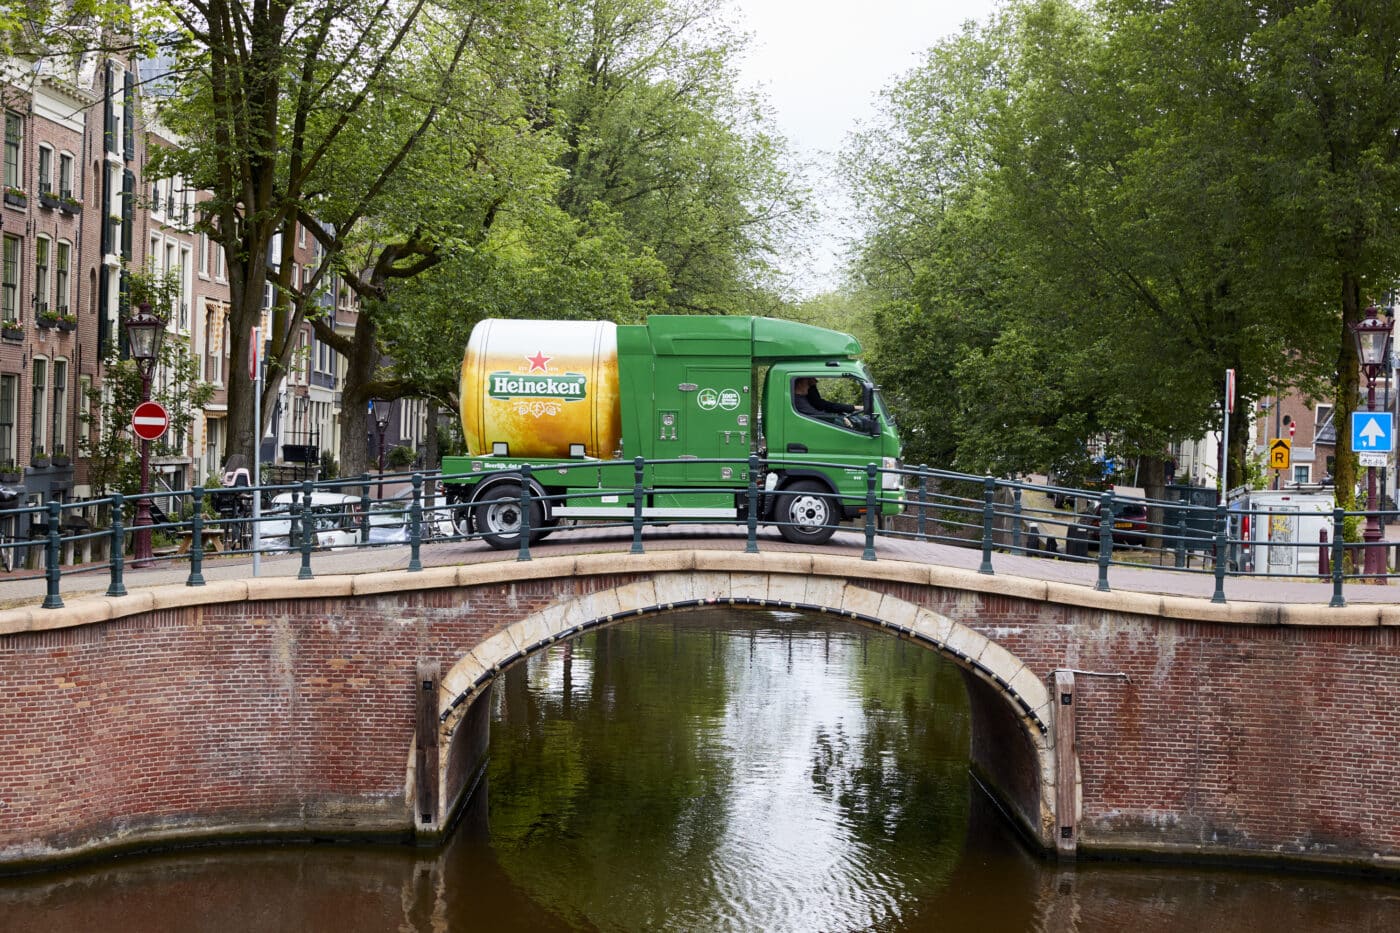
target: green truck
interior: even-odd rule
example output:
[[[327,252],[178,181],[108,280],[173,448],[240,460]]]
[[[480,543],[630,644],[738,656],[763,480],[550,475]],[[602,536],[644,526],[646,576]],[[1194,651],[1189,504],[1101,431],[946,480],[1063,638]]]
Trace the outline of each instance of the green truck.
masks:
[[[816,544],[829,540],[839,521],[865,515],[868,465],[877,465],[881,516],[896,514],[901,509],[900,442],[896,428],[860,360],[860,343],[850,335],[794,322],[747,316],[709,317],[657,315],[636,326],[594,321],[483,321],[473,330],[461,369],[461,416],[468,456],[443,458],[445,494],[460,533],[477,534],[497,549],[519,546],[523,501],[528,502],[531,539],[542,537],[564,520],[622,520],[634,517],[635,457],[644,458],[642,516],[650,523],[706,520],[743,522],[748,518],[751,456],[758,458],[758,521],[776,524],[789,542]],[[522,498],[523,467],[529,464],[530,495]]]

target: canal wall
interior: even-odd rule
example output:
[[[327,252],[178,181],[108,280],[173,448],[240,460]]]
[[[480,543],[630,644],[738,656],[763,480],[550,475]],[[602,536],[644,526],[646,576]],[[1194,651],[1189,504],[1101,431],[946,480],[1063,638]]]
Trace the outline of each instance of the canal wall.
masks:
[[[944,654],[963,669],[971,703],[973,765],[1036,845],[1066,855],[1261,858],[1390,872],[1400,863],[1400,778],[1395,748],[1400,729],[1400,609],[1393,607],[1293,607],[1160,597],[911,564],[820,555],[666,551],[642,556],[586,555],[308,580],[252,579],[72,600],[65,609],[0,611],[0,871],[15,871],[111,851],[234,838],[370,838],[438,842],[484,767],[490,684],[502,668],[586,628],[729,601],[825,611],[865,623]],[[426,707],[421,695],[425,670],[433,672]]]

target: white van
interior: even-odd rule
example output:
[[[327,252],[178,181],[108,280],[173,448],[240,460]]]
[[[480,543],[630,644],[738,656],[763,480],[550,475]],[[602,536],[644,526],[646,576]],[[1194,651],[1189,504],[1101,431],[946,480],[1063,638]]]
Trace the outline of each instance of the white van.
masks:
[[[315,548],[329,548],[358,544],[360,531],[360,497],[319,491],[311,493],[311,513],[316,535]],[[285,492],[274,497],[270,510],[263,513],[259,531],[261,548],[265,550],[296,549],[301,546],[301,530],[300,513],[302,494],[294,492]]]
[[[1240,540],[1237,565],[1241,571],[1273,575],[1317,576],[1319,572],[1319,550],[1324,530],[1330,543],[1332,532],[1332,515],[1335,505],[1334,493],[1319,493],[1294,490],[1252,490],[1230,502],[1231,538]]]

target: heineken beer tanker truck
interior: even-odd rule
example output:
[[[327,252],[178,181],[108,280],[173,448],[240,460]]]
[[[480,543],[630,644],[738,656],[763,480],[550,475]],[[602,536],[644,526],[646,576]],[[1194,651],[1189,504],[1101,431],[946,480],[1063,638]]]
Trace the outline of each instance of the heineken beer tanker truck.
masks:
[[[852,336],[808,325],[758,317],[662,316],[634,326],[608,322],[483,320],[472,332],[461,369],[461,418],[469,456],[443,458],[445,491],[459,532],[479,534],[495,548],[517,547],[521,528],[523,466],[530,465],[529,527],[534,540],[564,520],[620,520],[634,517],[634,458],[645,458],[643,516],[649,522],[700,520],[747,521],[751,455],[758,457],[758,520],[776,524],[789,541],[816,544],[829,539],[839,521],[865,514],[868,464],[890,470],[897,466],[901,442],[876,390],[858,357],[860,345]],[[898,474],[883,471],[878,479],[882,514],[897,513],[902,492]]]

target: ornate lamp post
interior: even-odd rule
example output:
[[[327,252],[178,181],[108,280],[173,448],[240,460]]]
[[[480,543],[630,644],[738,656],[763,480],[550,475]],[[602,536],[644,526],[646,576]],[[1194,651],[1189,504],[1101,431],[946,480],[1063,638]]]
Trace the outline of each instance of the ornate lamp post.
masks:
[[[137,314],[128,319],[126,325],[130,354],[136,362],[141,379],[141,402],[150,401],[151,382],[167,323],[152,313],[149,304],[141,303]],[[140,455],[140,489],[134,522],[133,566],[146,566],[153,560],[150,527],[153,523],[148,495],[149,491],[149,440],[142,439]]]
[[[1394,320],[1390,318],[1379,319],[1376,306],[1372,305],[1366,309],[1364,319],[1351,326],[1359,360],[1367,385],[1367,412],[1375,412],[1375,381],[1388,364]],[[1368,464],[1366,509],[1368,513],[1363,534],[1364,543],[1364,572],[1368,575],[1384,574],[1384,549],[1376,545],[1381,536],[1376,509],[1376,467]]]
[[[379,478],[378,498],[383,499],[383,476],[385,468],[385,435],[389,422],[389,406],[383,401],[376,399],[371,404],[378,433],[378,453],[377,462]]]

